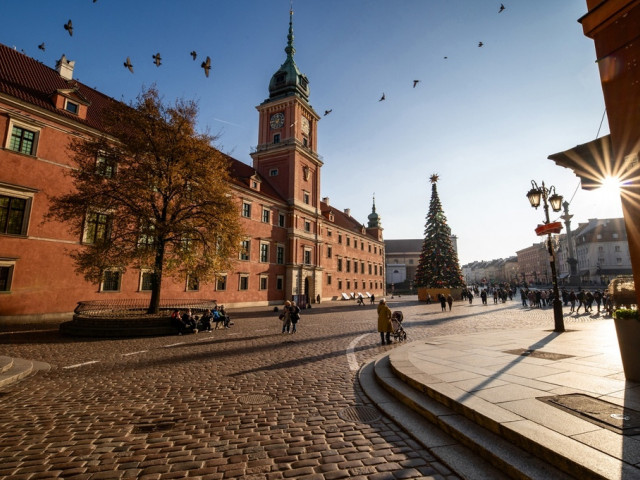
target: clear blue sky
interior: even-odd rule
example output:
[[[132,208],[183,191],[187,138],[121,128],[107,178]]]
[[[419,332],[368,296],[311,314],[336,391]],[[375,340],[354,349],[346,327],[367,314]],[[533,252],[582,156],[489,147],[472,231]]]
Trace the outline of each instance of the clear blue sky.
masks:
[[[428,176],[439,173],[438,190],[446,216],[458,243],[460,262],[507,257],[539,240],[534,231],[544,214],[531,208],[525,196],[532,179],[555,186],[571,203],[574,227],[590,218],[620,217],[620,200],[615,194],[577,190],[578,180],[569,170],[557,166],[546,156],[595,139],[605,109],[592,40],[584,37],[577,19],[586,13],[586,0],[504,0],[505,10],[498,14],[499,0],[294,0],[295,61],[310,80],[311,104],[319,114],[334,110],[320,121],[318,132],[319,152],[324,159],[322,191],[338,209],[348,208],[360,222],[366,222],[374,192],[386,239],[422,238],[431,191]],[[219,135],[218,148],[249,164],[250,152],[257,142],[257,113],[254,107],[268,97],[268,80],[284,60],[290,0],[135,0],[26,0],[2,3],[0,40],[53,67],[62,54],[76,61],[74,78],[115,98],[129,102],[145,87],[155,83],[168,101],[183,97],[200,101],[200,128]],[[211,77],[205,78],[199,63],[208,55],[212,61]],[[71,18],[75,32],[71,38],[62,26]],[[135,68],[132,75],[122,64],[128,55]],[[156,68],[151,55],[161,52],[162,65]],[[606,117],[599,135],[608,134]],[[188,53],[194,49],[199,53],[195,62]],[[36,47],[45,41],[45,52]],[[384,91],[387,100],[378,101]]]

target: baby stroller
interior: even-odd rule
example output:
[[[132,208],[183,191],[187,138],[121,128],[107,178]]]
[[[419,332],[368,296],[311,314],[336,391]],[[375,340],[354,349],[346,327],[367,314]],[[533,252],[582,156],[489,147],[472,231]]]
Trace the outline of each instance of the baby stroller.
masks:
[[[395,339],[399,341],[406,341],[407,335],[402,326],[403,316],[402,311],[393,311],[391,319],[392,330],[392,334]]]

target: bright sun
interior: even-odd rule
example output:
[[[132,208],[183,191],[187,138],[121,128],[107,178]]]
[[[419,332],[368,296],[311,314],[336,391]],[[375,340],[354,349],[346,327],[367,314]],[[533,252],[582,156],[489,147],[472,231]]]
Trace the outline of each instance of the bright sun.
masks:
[[[618,177],[605,177],[602,181],[602,187],[603,193],[610,194],[619,194],[620,186],[621,188],[622,183]]]

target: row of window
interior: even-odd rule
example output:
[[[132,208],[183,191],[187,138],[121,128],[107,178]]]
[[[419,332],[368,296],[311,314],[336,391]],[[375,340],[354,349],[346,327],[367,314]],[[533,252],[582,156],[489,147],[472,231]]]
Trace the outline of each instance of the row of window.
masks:
[[[361,273],[365,273],[365,265],[364,261],[353,260],[349,259],[344,259],[338,256],[337,261],[337,271],[342,273],[344,265],[344,271],[347,273],[351,273],[351,268],[353,263],[353,273],[358,273],[359,269]],[[383,275],[383,270],[382,265],[368,263],[368,275]]]
[[[102,281],[100,287],[100,291],[105,292],[118,292],[121,290],[122,272],[117,269],[111,269],[104,272]],[[152,287],[152,272],[148,271],[141,271],[139,283],[139,292],[151,291]],[[248,290],[253,287],[250,281],[250,275],[245,273],[239,273],[237,276],[237,289],[240,291]],[[197,277],[191,275],[186,277],[185,291],[200,291],[201,286]],[[226,274],[217,276],[214,288],[215,291],[226,291],[228,287],[228,276]],[[2,291],[9,291],[10,287],[10,272],[6,272],[5,267],[0,266],[0,288],[8,285],[7,289]],[[257,277],[257,286],[259,290],[267,290],[269,287],[269,275],[260,273]],[[284,275],[277,275],[275,278],[275,290],[283,290],[284,286]],[[5,280],[5,274],[9,274],[9,280]]]
[[[367,281],[363,280],[359,281],[355,279],[353,281],[349,280],[337,279],[337,287],[340,292],[343,288],[343,284],[345,286],[347,291],[351,290],[353,284],[353,289],[357,290],[359,288],[365,289],[369,288],[371,290],[376,290],[383,287],[383,282],[369,280],[367,288]],[[331,286],[333,282],[333,278],[332,274],[327,274],[326,281],[327,286]]]

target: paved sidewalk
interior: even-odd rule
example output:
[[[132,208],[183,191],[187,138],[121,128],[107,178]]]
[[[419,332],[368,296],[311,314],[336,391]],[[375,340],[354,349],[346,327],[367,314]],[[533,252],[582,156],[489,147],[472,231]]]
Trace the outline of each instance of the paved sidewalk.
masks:
[[[444,336],[424,341],[417,341],[396,349],[389,354],[391,364],[396,373],[434,398],[514,443],[519,444],[547,461],[583,465],[597,477],[627,479],[640,477],[640,384],[625,381],[614,326],[612,320],[568,324],[568,331],[561,334],[541,329],[498,331]],[[625,429],[625,435],[617,427]]]

